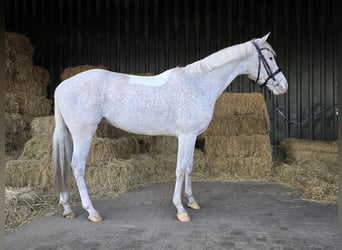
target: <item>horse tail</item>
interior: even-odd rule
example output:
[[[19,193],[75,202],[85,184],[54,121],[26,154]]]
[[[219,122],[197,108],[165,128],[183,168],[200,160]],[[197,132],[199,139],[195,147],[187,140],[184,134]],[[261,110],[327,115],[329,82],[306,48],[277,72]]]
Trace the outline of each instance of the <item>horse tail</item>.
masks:
[[[54,182],[55,190],[60,193],[63,192],[68,191],[69,187],[69,180],[71,164],[72,145],[69,136],[69,131],[67,127],[60,111],[57,98],[55,94],[55,127],[53,137],[52,162],[52,171]]]

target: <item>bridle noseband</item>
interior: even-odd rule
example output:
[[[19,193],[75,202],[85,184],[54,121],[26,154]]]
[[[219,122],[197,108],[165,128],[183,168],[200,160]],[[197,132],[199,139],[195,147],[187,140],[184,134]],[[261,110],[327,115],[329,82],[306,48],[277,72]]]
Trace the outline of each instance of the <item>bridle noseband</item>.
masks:
[[[259,58],[258,73],[257,78],[254,82],[258,83],[260,75],[261,65],[260,61],[263,65],[268,76],[268,77],[264,82],[260,84],[260,87],[264,87],[268,82],[271,78],[272,79],[275,81],[275,77],[274,76],[281,72],[281,69],[279,67],[276,71],[272,72],[272,71],[263,54],[262,55],[262,50],[268,50],[273,53],[274,53],[273,51],[267,48],[260,48],[256,42],[254,41],[252,41],[252,43],[255,47],[258,53]]]

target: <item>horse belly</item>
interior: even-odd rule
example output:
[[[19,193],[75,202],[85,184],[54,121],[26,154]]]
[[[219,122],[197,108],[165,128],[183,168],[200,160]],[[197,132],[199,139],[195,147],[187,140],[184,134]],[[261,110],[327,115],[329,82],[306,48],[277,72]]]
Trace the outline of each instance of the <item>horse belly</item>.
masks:
[[[104,118],[112,125],[128,132],[139,134],[154,135],[175,135],[175,115],[173,109],[169,106],[164,104],[166,100],[159,99],[153,100],[155,98],[142,98],[140,95],[140,98],[126,98],[126,101],[118,97],[116,101],[112,99],[109,111],[105,112]]]

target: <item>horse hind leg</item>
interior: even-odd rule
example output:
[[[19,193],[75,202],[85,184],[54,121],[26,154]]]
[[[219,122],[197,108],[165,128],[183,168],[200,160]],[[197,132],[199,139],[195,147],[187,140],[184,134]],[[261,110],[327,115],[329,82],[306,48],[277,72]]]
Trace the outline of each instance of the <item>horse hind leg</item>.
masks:
[[[70,193],[69,190],[61,193],[60,194],[60,205],[62,205],[64,209],[63,216],[64,217],[68,219],[75,218],[77,216],[76,214],[72,209],[69,202],[70,197]]]
[[[186,169],[185,176],[185,196],[188,200],[187,207],[192,208],[190,209],[198,210],[200,209],[200,205],[197,202],[193,196],[192,191],[192,167],[193,161],[191,161],[191,165]]]
[[[76,133],[72,133],[73,138],[74,148],[72,159],[72,164],[73,172],[81,198],[82,207],[89,213],[88,220],[92,222],[99,222],[103,220],[103,219],[99,214],[97,210],[95,209],[89,196],[88,190],[85,181],[85,175],[86,161],[89,151],[93,135],[95,131],[97,126],[91,125],[93,126],[88,125],[83,127]]]

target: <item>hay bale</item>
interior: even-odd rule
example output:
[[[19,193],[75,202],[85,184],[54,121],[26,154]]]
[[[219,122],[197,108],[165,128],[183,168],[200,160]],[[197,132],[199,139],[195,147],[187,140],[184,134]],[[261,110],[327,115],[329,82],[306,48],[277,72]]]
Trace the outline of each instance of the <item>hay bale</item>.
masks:
[[[5,32],[5,49],[6,55],[11,52],[17,54],[24,55],[28,55],[32,56],[34,51],[33,47],[29,39],[24,35],[19,33],[9,32]]]
[[[11,160],[6,163],[5,167],[6,175],[6,179],[5,184],[14,187],[21,187],[25,186],[36,187],[50,187],[52,184],[52,178],[50,162],[47,157],[45,157],[41,159],[35,158],[37,159],[26,159],[20,158],[16,160]]]
[[[64,69],[60,76],[61,80],[62,81],[63,81],[75,75],[87,70],[94,69],[106,69],[108,68],[102,65],[95,66],[91,65],[79,65],[81,66],[71,67]]]
[[[208,165],[210,174],[214,177],[219,177],[222,179],[228,179],[232,178],[237,179],[243,179],[256,180],[265,179],[271,175],[272,171],[272,159],[263,158],[259,157],[240,157],[226,157],[208,158]]]
[[[269,120],[268,115],[267,107],[263,95],[259,93],[223,93],[218,99],[215,105],[214,112],[214,117],[230,115],[254,115],[259,114],[262,120]]]
[[[6,152],[17,151],[15,150],[20,150],[25,141],[28,139],[29,135],[29,125],[26,121],[20,114],[16,113],[11,113],[5,112],[5,146]]]
[[[112,126],[104,120],[99,124],[96,132],[96,136],[103,138],[109,138],[116,139],[124,137],[128,138],[132,137],[138,140],[143,147],[140,152],[149,152],[153,154],[159,154],[164,152],[177,153],[178,147],[178,141],[176,137],[166,136],[155,136],[139,135],[130,133],[117,128]]]
[[[153,177],[157,167],[157,163],[152,157],[145,154],[134,155],[131,159],[122,160],[120,159],[113,159],[107,163],[102,165],[89,165],[87,168],[86,177],[86,181],[89,186],[101,186],[101,188],[114,190],[116,192],[126,192],[134,189],[140,186]]]
[[[5,97],[5,104],[6,104],[5,108],[5,112],[12,113],[18,113],[19,111],[19,105],[17,101],[16,95],[14,93],[10,93],[6,92]]]
[[[31,43],[27,37],[22,34],[9,32],[6,32],[5,35],[5,79],[13,79],[20,80],[29,79],[32,75],[32,63],[33,47]]]
[[[316,140],[318,141],[299,139],[284,139],[280,144],[280,149],[285,155],[288,161],[293,162],[300,161],[304,161],[317,160],[331,164],[336,164],[338,156],[338,148],[336,142],[320,141]]]
[[[155,180],[158,181],[167,181],[174,180],[175,178],[175,174],[177,163],[177,153],[175,153],[163,152],[163,153],[152,155],[152,156],[158,163],[158,167],[156,173]],[[208,169],[207,160],[204,152],[201,151],[197,149],[196,148],[194,152],[193,169],[193,174],[197,174],[198,173],[203,174],[207,174],[208,173]]]
[[[47,86],[45,85],[40,85],[42,84],[37,81],[32,79],[27,79],[23,80],[12,80],[6,81],[6,90],[7,92],[11,92],[17,95],[17,96],[21,96],[24,95],[30,97],[34,96],[37,97],[45,97],[47,94]]]
[[[131,137],[127,138],[125,137],[114,139],[94,137],[91,146],[87,161],[90,164],[97,164],[109,162],[113,159],[128,159],[133,154],[138,154],[141,150],[139,141],[135,138]]]
[[[32,74],[33,66],[32,55],[22,55],[16,54],[14,57],[14,55],[9,58],[10,62],[11,71],[10,79],[17,80],[23,80],[32,79]]]
[[[334,164],[329,164],[323,161],[318,160],[313,158],[307,160],[294,162],[290,164],[284,163],[279,164],[274,167],[274,179],[290,186],[301,191],[303,193],[304,197],[310,200],[322,202],[336,203],[337,199],[337,193],[338,187],[337,183],[338,177],[338,169],[337,162]]]
[[[51,114],[51,110],[52,100],[45,98],[47,97],[34,96],[30,96],[25,94],[25,92],[22,92],[22,94],[16,93],[18,94],[17,98],[19,105],[20,109],[20,113],[25,114],[31,115],[33,117],[42,116],[46,116]]]
[[[39,66],[33,65],[32,74],[33,79],[41,86],[43,87],[47,87],[48,83],[50,77],[48,72],[47,69],[44,68]]]
[[[154,136],[150,138],[150,142],[151,146],[150,152],[154,154],[167,153],[177,153],[178,149],[178,140],[176,137],[166,136]]]
[[[225,176],[244,178],[264,178],[270,174],[272,163],[271,147],[268,133],[269,129],[269,117],[264,97],[259,93],[242,94],[224,93],[217,101],[215,106],[213,119],[207,130],[204,134],[205,142],[205,148],[209,171],[212,175],[217,176],[221,173]]]
[[[215,116],[212,120],[208,128],[203,135],[206,136],[230,136],[267,134],[269,130],[269,122],[265,117],[258,114],[253,114],[251,115],[227,115]]]
[[[52,148],[52,138],[51,136],[43,135],[39,135],[41,136],[36,136],[32,138],[26,142],[21,157],[20,155],[20,159],[31,160],[38,160],[47,158],[49,159],[46,160],[51,162]]]
[[[5,35],[5,75],[6,97],[6,112],[8,112],[6,120],[6,151],[11,150],[20,150],[28,136],[29,124],[33,117],[45,115],[49,115],[51,111],[51,105],[52,101],[46,98],[47,93],[46,89],[49,75],[46,69],[37,66],[33,66],[32,57],[34,51],[29,39],[22,34],[7,32]]]
[[[271,149],[269,137],[268,135],[255,135],[251,136],[214,136],[206,137],[205,142],[205,148],[208,158],[227,157],[233,157],[231,158],[240,157],[256,157],[268,159],[271,159]]]
[[[54,116],[43,116],[34,118],[33,119],[31,122],[31,136],[34,137],[41,135],[45,135],[52,137],[54,131],[55,123]]]

